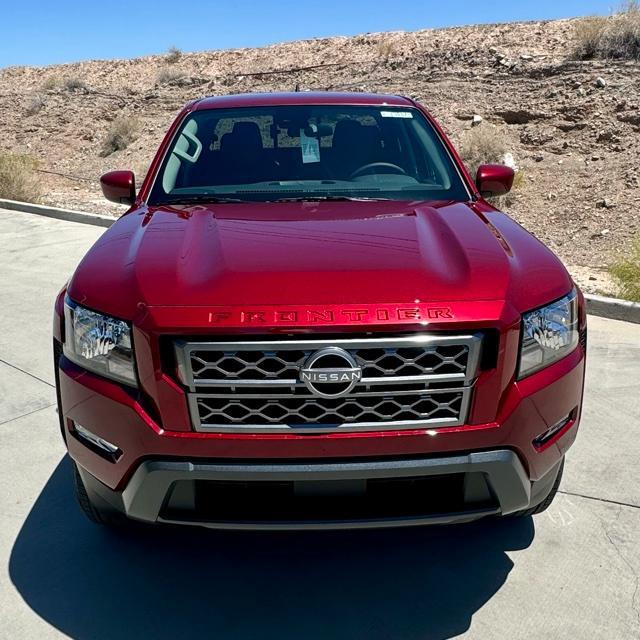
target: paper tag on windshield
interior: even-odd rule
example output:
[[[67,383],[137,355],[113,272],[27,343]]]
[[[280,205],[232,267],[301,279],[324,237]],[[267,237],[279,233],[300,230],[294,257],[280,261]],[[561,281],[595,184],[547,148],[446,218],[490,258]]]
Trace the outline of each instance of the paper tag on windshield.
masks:
[[[409,119],[413,118],[413,114],[409,111],[399,111],[393,110],[395,111],[381,111],[380,113],[381,117],[392,118],[409,118]]]
[[[300,142],[302,153],[302,159],[303,163],[313,163],[320,162],[320,146],[318,138],[314,136],[306,136],[304,129],[300,129]],[[315,124],[310,126],[315,127]]]

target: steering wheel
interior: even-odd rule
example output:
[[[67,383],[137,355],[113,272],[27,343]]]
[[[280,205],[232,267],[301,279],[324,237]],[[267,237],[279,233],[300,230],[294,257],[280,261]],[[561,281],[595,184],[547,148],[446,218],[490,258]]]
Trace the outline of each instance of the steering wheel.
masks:
[[[362,166],[358,168],[351,173],[349,177],[351,179],[358,177],[363,174],[369,172],[370,169],[377,167],[389,169],[392,169],[394,173],[402,174],[403,175],[407,175],[406,171],[401,167],[395,164],[388,162],[373,162]]]

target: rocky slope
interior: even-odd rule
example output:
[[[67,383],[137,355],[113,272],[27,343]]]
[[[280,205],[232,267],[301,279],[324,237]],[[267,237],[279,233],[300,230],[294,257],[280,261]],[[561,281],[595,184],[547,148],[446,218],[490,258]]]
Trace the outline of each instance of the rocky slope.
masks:
[[[101,199],[97,176],[113,168],[133,168],[142,177],[163,133],[184,101],[207,94],[302,89],[377,91],[415,96],[433,112],[456,143],[470,132],[474,115],[482,117],[479,127],[489,128],[504,141],[522,172],[522,182],[505,205],[507,211],[561,255],[580,283],[592,291],[611,292],[612,285],[605,271],[608,263],[631,245],[632,237],[640,231],[639,195],[640,106],[640,63],[618,61],[577,61],[574,56],[574,20],[563,20],[363,35],[293,42],[261,48],[185,54],[171,65],[164,55],[127,60],[95,61],[45,67],[17,67],[0,70],[0,150],[31,154],[40,160],[40,168],[73,177],[42,173],[45,202],[85,210],[117,213],[118,209]],[[100,155],[106,133],[117,115],[136,121],[136,139],[126,148],[104,157]]]

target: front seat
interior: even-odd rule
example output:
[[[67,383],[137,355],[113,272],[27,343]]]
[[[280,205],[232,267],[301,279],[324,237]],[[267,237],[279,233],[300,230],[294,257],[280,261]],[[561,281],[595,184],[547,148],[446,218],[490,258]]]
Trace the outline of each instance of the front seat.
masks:
[[[264,161],[264,151],[261,133],[257,124],[249,121],[234,122],[232,131],[223,135],[221,139],[218,163],[219,171],[223,182],[234,184],[251,183],[260,181],[265,172]]]

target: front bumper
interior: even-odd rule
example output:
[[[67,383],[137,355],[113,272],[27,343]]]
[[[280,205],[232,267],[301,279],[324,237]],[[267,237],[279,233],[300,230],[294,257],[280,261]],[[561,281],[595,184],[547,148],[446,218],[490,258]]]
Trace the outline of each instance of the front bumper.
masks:
[[[558,471],[558,464],[540,481],[532,484],[521,462],[513,451],[503,449],[452,456],[367,461],[272,463],[240,462],[235,463],[147,460],[138,467],[123,492],[112,491],[80,466],[81,477],[92,500],[140,521],[198,525],[221,529],[330,529],[388,527],[469,521],[490,515],[512,513],[538,503],[548,494]],[[225,505],[225,494],[207,494],[203,505],[202,487],[221,485],[227,490],[234,484],[241,486],[264,486],[265,482],[280,488],[288,487],[281,502],[269,501],[267,507],[269,518],[258,517],[248,501],[240,507],[243,517],[229,517],[237,505]],[[430,502],[429,496],[419,492],[417,501],[403,500],[404,488],[418,481],[422,489],[434,480],[442,490],[444,478],[457,493],[455,499],[447,498],[444,510],[441,501]],[[367,509],[367,492],[381,486],[381,482],[400,490],[389,500],[380,500],[380,494],[369,502],[375,507]],[[258,499],[265,500],[265,494],[261,491]]]
[[[494,420],[467,424],[455,428],[419,429],[380,432],[309,434],[249,434],[203,433],[165,429],[138,401],[121,386],[80,369],[62,357],[57,368],[62,428],[71,457],[109,489],[122,492],[144,460],[183,460],[196,464],[215,460],[220,462],[253,461],[309,461],[421,458],[433,456],[458,455],[462,452],[508,449],[516,453],[530,481],[538,481],[558,462],[575,439],[581,410],[584,373],[584,358],[581,348],[552,366],[519,382],[507,384]],[[114,461],[99,455],[79,439],[73,425],[79,425],[120,448],[122,454]],[[570,414],[574,417],[568,425],[542,448],[534,447],[533,440]],[[475,394],[476,405],[484,399],[479,392]],[[166,406],[175,411],[180,404],[173,403]]]

